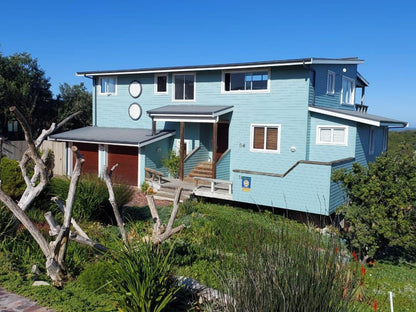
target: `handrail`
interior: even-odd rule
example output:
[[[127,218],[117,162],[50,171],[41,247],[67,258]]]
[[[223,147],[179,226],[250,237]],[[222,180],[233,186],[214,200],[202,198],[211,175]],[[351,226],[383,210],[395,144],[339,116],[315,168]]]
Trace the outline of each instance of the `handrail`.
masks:
[[[222,161],[222,160],[226,155],[230,153],[231,150],[229,149],[227,149],[221,156],[217,161],[217,166],[218,164],[218,163]]]
[[[203,181],[210,182],[211,187],[211,191],[212,193],[215,192],[215,185],[218,184],[227,184],[228,186],[228,191],[231,196],[232,192],[232,186],[233,182],[232,181],[216,179],[211,178],[199,177],[194,177],[194,180],[196,188],[198,188],[198,181]]]
[[[187,160],[201,148],[198,146],[192,150],[189,154],[187,154],[184,160],[185,161]]]
[[[233,172],[260,175],[270,176],[275,177],[284,177],[300,164],[306,164],[321,165],[332,166],[341,164],[353,161],[355,160],[355,157],[348,157],[350,158],[346,158],[333,161],[329,162],[311,161],[307,160],[300,160],[298,161],[290,168],[284,173],[283,174],[273,173],[264,172],[252,171],[248,170],[234,169]]]

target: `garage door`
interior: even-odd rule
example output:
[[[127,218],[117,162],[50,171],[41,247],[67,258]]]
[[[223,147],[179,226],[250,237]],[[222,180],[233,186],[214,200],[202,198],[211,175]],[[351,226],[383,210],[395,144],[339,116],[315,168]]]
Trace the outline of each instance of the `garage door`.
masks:
[[[138,182],[138,147],[119,146],[109,145],[108,148],[108,167],[110,170],[114,164],[118,163],[118,166],[114,172],[114,179],[119,180],[130,185],[137,186]]]
[[[73,145],[77,146],[77,147],[79,151],[83,156],[85,160],[85,161],[82,168],[82,173],[84,173],[98,175],[98,145],[96,144],[77,143],[73,143]],[[74,158],[74,165],[75,163],[75,156]]]

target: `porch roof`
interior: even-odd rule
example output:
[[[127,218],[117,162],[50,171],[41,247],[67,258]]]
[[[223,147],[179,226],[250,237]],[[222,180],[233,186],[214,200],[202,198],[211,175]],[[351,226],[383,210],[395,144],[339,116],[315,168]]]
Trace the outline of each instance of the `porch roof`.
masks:
[[[125,128],[103,127],[93,127],[91,126],[68,131],[57,134],[54,134],[48,137],[49,140],[69,142],[75,142],[99,144],[107,144],[131,146],[136,146],[141,147],[163,139],[175,135],[175,131],[160,131],[153,135],[151,129],[135,129]]]
[[[408,126],[408,122],[393,119],[381,116],[369,114],[365,112],[356,111],[340,109],[326,108],[313,106],[309,107],[309,111],[326,115],[353,121],[378,127],[382,126],[403,128]]]
[[[155,121],[172,121],[197,122],[214,123],[219,121],[220,116],[230,112],[233,110],[233,106],[200,105],[168,105],[147,111],[148,116],[152,118]]]

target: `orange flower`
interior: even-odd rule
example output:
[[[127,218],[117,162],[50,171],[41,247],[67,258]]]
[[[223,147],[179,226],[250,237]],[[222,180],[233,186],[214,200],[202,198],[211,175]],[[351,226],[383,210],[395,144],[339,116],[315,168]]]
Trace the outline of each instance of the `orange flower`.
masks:
[[[338,247],[336,245],[335,247],[335,253],[339,252],[338,251]]]
[[[378,307],[378,303],[377,300],[375,300],[373,306],[374,311],[376,312]]]
[[[358,258],[354,250],[352,253],[352,255],[354,259],[354,261],[358,261]]]
[[[365,267],[362,265],[361,266],[361,274],[364,275],[365,275],[366,271]]]

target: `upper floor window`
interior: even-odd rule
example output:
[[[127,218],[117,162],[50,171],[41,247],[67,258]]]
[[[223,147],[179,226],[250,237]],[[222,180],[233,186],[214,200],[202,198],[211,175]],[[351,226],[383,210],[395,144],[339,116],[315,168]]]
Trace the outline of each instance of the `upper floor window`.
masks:
[[[155,93],[158,94],[166,94],[168,93],[167,82],[168,80],[167,75],[155,75]]]
[[[254,71],[252,72],[232,72],[224,73],[223,86],[225,92],[244,92],[267,91],[269,88],[269,71]]]
[[[335,93],[335,72],[329,71],[328,70],[327,81],[327,94],[332,95]]]
[[[280,125],[271,125],[251,124],[251,137],[250,150],[252,151],[271,152],[275,152],[280,153]]]
[[[10,133],[14,132],[18,132],[18,121],[16,120],[9,120],[8,123],[8,132]]]
[[[346,126],[317,126],[317,131],[316,144],[325,145],[347,145],[348,131],[348,127]]]
[[[341,102],[341,104],[347,104],[354,105],[355,82],[353,79],[343,76],[342,79]]]
[[[195,75],[193,74],[177,74],[173,76],[174,78],[174,93],[173,91],[174,96],[174,100],[178,101],[183,100],[187,101],[190,100],[194,100],[195,98]]]
[[[116,92],[116,87],[117,81],[116,77],[101,77],[100,79],[100,83],[101,87],[100,92],[102,94],[115,94]]]

